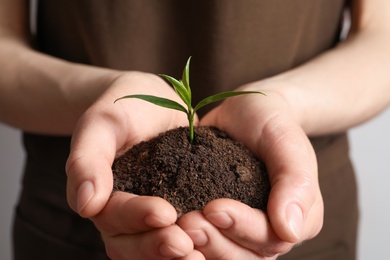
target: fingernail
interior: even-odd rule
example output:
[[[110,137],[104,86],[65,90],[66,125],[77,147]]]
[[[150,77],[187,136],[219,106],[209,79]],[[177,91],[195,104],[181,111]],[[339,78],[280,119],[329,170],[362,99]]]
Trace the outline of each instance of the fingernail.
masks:
[[[303,224],[303,216],[301,208],[297,205],[295,204],[291,204],[287,207],[287,211],[286,215],[288,224],[292,232],[296,239],[297,240],[299,240],[302,232]]]
[[[208,238],[205,232],[201,230],[192,230],[190,231],[186,231],[186,232],[189,236],[193,242],[195,246],[200,247],[201,247],[205,246],[208,242]]]
[[[159,251],[162,256],[170,258],[174,257],[175,258],[180,257],[184,257],[185,255],[186,254],[176,248],[170,245],[164,243],[159,247]]]
[[[219,228],[225,229],[230,228],[233,224],[233,220],[227,213],[223,212],[216,212],[214,213],[210,213],[205,216],[213,225]]]
[[[77,192],[77,212],[79,212],[80,213],[85,207],[94,195],[95,191],[93,183],[90,181],[85,181],[85,182],[81,184]]]

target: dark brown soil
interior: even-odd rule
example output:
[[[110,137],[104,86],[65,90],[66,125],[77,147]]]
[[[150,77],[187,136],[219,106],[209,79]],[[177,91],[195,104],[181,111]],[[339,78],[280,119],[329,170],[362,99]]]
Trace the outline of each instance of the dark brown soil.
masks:
[[[180,128],[166,132],[147,142],[142,142],[131,149],[124,155],[115,160],[113,165],[114,179],[114,191],[124,191],[140,195],[158,196],[165,199],[175,207],[179,216],[193,210],[201,210],[210,201],[219,198],[231,198],[242,202],[252,207],[266,211],[267,204],[270,187],[268,178],[264,164],[258,160],[241,144],[230,139],[227,134],[215,128],[205,127],[196,127],[195,132],[195,139],[193,143],[188,142],[189,128]]]

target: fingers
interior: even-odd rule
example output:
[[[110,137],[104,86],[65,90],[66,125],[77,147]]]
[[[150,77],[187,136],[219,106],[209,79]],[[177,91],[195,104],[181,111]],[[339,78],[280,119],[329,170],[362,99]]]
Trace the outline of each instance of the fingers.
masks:
[[[110,199],[102,211],[92,219],[95,225],[101,233],[106,247],[107,254],[114,259],[152,259],[170,259],[174,258],[187,257],[192,254],[193,248],[193,244],[190,238],[184,231],[174,224],[176,220],[177,216],[175,209],[166,201],[157,197],[148,197],[138,196],[122,192],[116,192]]]
[[[240,202],[229,199],[219,199],[211,202],[206,206],[203,212],[204,216],[210,223],[219,228],[222,234],[241,246],[255,252],[260,255],[265,256],[272,257],[277,255],[287,253],[292,248],[293,244],[281,240],[274,232],[265,213],[257,209],[254,209]]]
[[[130,235],[124,234],[116,236],[103,236],[108,256],[112,259],[169,259],[187,257],[192,254],[193,246],[191,239],[186,235],[182,229],[175,225],[170,226],[165,228],[152,230],[148,232]]]
[[[111,236],[114,236],[120,234],[131,234],[143,232],[158,228],[166,227],[174,224],[177,218],[177,214],[173,206],[163,199],[158,197],[154,197],[138,196],[123,192],[116,192],[108,202],[104,209],[96,216],[92,218],[98,229]]]
[[[201,252],[206,259],[221,259],[225,260],[236,259],[274,259],[276,256],[270,258],[261,255],[237,243],[221,232],[217,227],[210,223],[206,217],[200,211],[195,211],[187,214],[180,218],[177,223],[191,238],[195,246],[195,249]]]
[[[205,256],[199,251],[197,250],[193,250],[190,254],[184,257],[176,259],[179,260],[206,260]]]

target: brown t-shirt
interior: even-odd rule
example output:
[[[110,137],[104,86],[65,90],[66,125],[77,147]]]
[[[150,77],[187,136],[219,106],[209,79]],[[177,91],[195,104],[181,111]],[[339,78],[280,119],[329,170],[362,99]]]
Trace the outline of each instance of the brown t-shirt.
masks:
[[[171,0],[74,0],[62,1],[40,0],[38,10],[37,47],[40,51],[70,61],[124,70],[135,70],[180,76],[185,62],[189,56],[193,57],[191,64],[191,80],[195,101],[220,91],[234,89],[245,83],[269,77],[302,64],[336,45],[339,39],[340,28],[345,0],[204,0],[197,1]],[[16,259],[41,259],[42,250],[53,259],[105,259],[103,246],[99,241],[99,235],[89,221],[80,218],[67,207],[65,192],[66,177],[64,167],[69,150],[69,137],[42,136],[25,133],[24,142],[28,154],[24,180],[24,187],[19,204],[14,227]],[[317,238],[306,243],[281,259],[354,259],[357,215],[355,179],[348,157],[348,148],[345,134],[311,139],[318,158],[320,181],[325,203],[325,222],[323,230]]]
[[[38,47],[42,51],[67,60],[124,70],[136,70],[180,76],[185,62],[189,56],[193,56],[191,67],[191,78],[194,94],[197,100],[210,94],[223,90],[236,88],[242,84],[271,76],[303,63],[335,45],[338,40],[344,0],[247,0],[243,1],[231,0],[208,0],[196,1],[154,0],[124,1],[70,0],[66,1],[42,1],[39,9],[40,19],[38,23]]]

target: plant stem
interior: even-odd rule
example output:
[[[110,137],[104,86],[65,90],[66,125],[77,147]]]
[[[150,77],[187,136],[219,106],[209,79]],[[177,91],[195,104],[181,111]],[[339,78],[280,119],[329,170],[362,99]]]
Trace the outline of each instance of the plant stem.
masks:
[[[194,123],[193,125],[194,118],[194,114],[192,108],[191,109],[188,114],[189,126],[190,138],[190,142],[192,143],[194,139]]]

